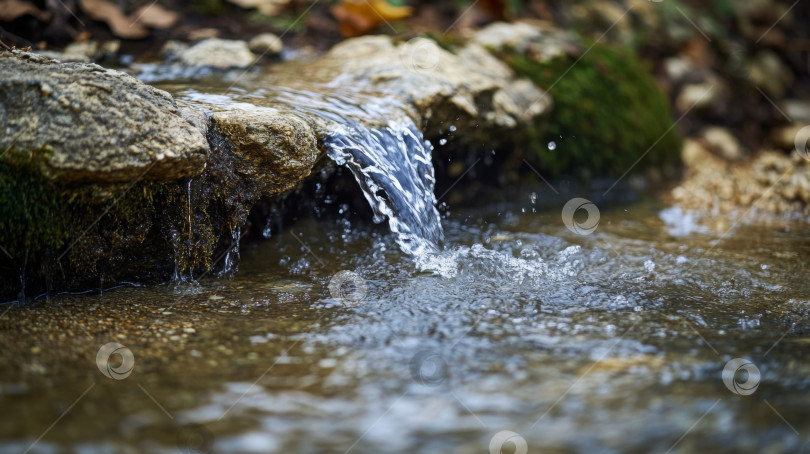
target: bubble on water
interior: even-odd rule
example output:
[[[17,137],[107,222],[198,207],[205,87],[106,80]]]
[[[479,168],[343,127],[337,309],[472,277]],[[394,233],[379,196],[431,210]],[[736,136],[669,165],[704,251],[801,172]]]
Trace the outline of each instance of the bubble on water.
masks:
[[[360,275],[355,272],[347,270],[343,270],[335,274],[331,279],[328,286],[330,295],[334,298],[340,300],[342,304],[352,306],[360,303],[365,299],[368,289],[366,282]]]
[[[554,141],[550,141],[547,146],[548,150],[552,151],[556,150],[557,146],[556,142]]]
[[[442,139],[439,140],[439,144],[443,146],[444,145],[447,143],[447,139],[442,138]]]
[[[450,133],[451,132],[455,132],[457,129],[455,125],[451,125],[449,128]]]
[[[537,194],[534,192],[533,191],[530,195],[530,199],[532,204],[535,204],[537,199]]]

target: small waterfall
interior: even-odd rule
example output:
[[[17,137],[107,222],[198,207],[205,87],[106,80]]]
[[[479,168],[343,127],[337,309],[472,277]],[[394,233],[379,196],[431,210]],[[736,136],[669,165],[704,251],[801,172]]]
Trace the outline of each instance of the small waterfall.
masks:
[[[329,132],[324,139],[328,155],[339,165],[347,166],[355,177],[375,214],[374,222],[380,223],[387,219],[401,249],[408,254],[418,258],[440,252],[444,237],[434,192],[435,176],[431,158],[433,147],[422,135],[402,104],[390,98],[371,97],[355,93],[344,96],[328,96],[308,92],[285,89],[279,94],[282,101],[319,117],[329,123]]]
[[[323,87],[324,93],[276,87],[239,95],[212,95],[186,90],[182,95],[185,100],[212,103],[223,108],[231,106],[238,108],[265,106],[269,100],[274,107],[283,104],[295,112],[302,112],[317,119],[321,130],[326,131],[323,138],[329,156],[338,164],[348,167],[355,177],[375,214],[375,222],[382,222],[387,219],[401,249],[416,258],[418,265],[423,259],[440,251],[444,236],[434,194],[435,175],[431,159],[432,145],[425,140],[410,115],[406,105],[390,96],[375,96],[348,90],[335,91],[334,87]],[[224,268],[230,269],[230,252]],[[234,241],[239,242],[235,234]]]
[[[435,180],[431,157],[432,146],[424,140],[414,124],[394,124],[378,129],[369,129],[356,122],[339,129],[325,138],[329,156],[337,163],[350,169],[375,213],[375,222],[381,222],[387,217],[391,229],[397,236],[398,243],[404,252],[417,257],[438,252],[444,237],[433,189]]]

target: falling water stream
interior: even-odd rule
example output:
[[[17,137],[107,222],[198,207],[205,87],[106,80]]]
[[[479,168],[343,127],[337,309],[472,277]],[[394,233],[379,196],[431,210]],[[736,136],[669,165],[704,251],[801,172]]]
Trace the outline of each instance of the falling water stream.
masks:
[[[592,453],[810,452],[810,285],[804,276],[810,256],[810,230],[804,222],[777,220],[767,226],[701,218],[643,198],[630,202],[601,203],[599,225],[588,235],[568,228],[560,214],[567,199],[588,195],[538,184],[504,190],[502,201],[456,208],[442,220],[435,207],[430,146],[397,101],[343,93],[320,96],[288,90],[276,98],[316,113],[333,126],[325,141],[331,158],[351,171],[380,222],[387,218],[390,232],[344,210],[336,219],[304,218],[264,242],[243,244],[239,270],[231,280],[204,278],[193,292],[178,291],[175,286],[123,287],[97,294],[63,295],[22,308],[0,306],[0,409],[0,453],[201,452],[225,453],[520,452]],[[367,293],[354,305],[329,294],[330,279],[344,269],[362,277]],[[100,346],[116,341],[133,353],[134,367],[126,374],[114,375],[124,356],[112,358],[110,370],[97,364]],[[267,94],[260,88],[237,97],[205,98],[244,103]],[[731,381],[723,373],[728,366],[748,368]],[[191,100],[197,95],[183,87],[174,92]]]
[[[222,107],[255,108],[247,102],[270,97],[277,106],[286,106],[293,111],[304,112],[320,119],[328,131],[324,139],[328,154],[338,165],[347,167],[353,174],[364,196],[375,213],[374,222],[379,223],[386,220],[403,251],[419,260],[440,250],[443,240],[443,233],[434,193],[435,177],[431,154],[433,147],[423,136],[408,113],[407,106],[392,98],[365,95],[354,91],[330,95],[309,91],[275,87],[269,90],[262,89],[246,95],[217,95],[203,94],[191,89],[182,92],[182,98],[189,101],[203,101]]]
[[[434,193],[435,177],[431,153],[434,147],[427,141],[407,114],[404,106],[392,100],[369,97],[352,100],[341,97],[331,97],[309,92],[285,90],[279,100],[326,119],[331,123],[330,132],[324,141],[330,157],[339,165],[349,167],[375,214],[374,221],[378,223],[387,219],[391,230],[396,236],[397,242],[404,252],[415,257],[437,253],[443,241],[443,233]],[[375,121],[382,125],[376,128],[364,125]]]

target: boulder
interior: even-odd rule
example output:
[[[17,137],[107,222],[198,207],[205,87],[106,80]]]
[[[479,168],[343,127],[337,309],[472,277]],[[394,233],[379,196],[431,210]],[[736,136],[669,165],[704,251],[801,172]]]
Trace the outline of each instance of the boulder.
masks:
[[[203,134],[181,115],[171,96],[166,92],[147,85],[124,73],[85,63],[64,63],[39,55],[17,51],[0,53],[0,150],[47,150],[40,165],[43,174],[59,184],[128,183],[138,178],[148,169],[147,179],[176,179],[201,173],[209,153],[208,143]]]

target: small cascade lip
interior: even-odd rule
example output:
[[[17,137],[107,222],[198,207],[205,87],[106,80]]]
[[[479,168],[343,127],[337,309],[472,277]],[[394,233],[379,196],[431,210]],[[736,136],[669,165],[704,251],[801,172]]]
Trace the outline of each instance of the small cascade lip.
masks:
[[[427,251],[438,251],[443,240],[443,233],[434,190],[434,172],[431,159],[431,148],[425,146],[425,142],[415,125],[405,123],[400,126],[394,125],[379,129],[370,129],[357,122],[327,136],[324,142],[328,149],[327,153],[336,163],[349,167],[375,214],[375,221],[387,218],[390,227],[397,237],[397,243],[403,251],[412,256],[423,254]]]

